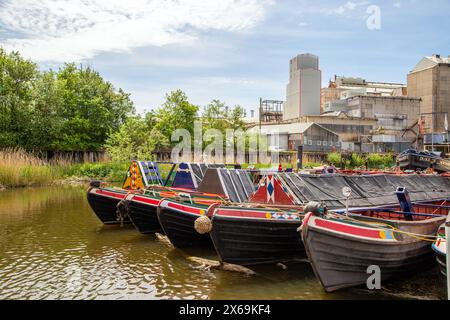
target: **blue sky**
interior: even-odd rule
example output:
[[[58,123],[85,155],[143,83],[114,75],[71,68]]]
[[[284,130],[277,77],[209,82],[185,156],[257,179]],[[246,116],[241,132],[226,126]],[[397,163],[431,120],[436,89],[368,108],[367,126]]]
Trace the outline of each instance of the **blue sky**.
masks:
[[[26,57],[37,61],[42,69],[57,68],[61,63],[73,61],[90,65],[116,86],[130,92],[139,112],[159,106],[164,100],[165,93],[178,88],[185,91],[193,103],[203,106],[216,97],[231,106],[239,104],[248,109],[257,109],[260,97],[267,99],[285,99],[289,59],[299,53],[308,52],[319,55],[324,87],[333,75],[358,76],[375,81],[406,82],[406,75],[423,56],[435,53],[450,55],[450,2],[446,0],[354,0],[350,1],[298,0],[233,0],[211,1],[189,0],[136,0],[132,1],[112,0],[40,0],[0,0],[0,45],[8,50],[19,50]],[[368,8],[374,5],[380,9],[381,24],[379,31],[367,28]]]

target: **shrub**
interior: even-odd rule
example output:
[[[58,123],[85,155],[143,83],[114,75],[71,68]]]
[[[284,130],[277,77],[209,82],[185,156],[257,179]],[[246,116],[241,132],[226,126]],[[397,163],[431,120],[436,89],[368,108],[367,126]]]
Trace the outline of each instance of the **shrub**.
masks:
[[[337,167],[341,166],[341,162],[342,158],[340,153],[331,153],[327,155],[327,162],[334,164]]]

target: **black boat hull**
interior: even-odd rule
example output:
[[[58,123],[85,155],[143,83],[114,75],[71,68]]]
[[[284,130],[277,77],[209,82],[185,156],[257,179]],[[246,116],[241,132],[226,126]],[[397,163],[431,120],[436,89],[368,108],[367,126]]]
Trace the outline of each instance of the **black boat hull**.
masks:
[[[297,230],[302,221],[250,219],[226,217],[215,215],[212,220],[213,226],[212,230],[210,234],[217,253],[221,261],[233,264],[244,265],[252,265],[273,263],[306,257],[300,234]]]
[[[117,211],[117,206],[120,201],[124,199],[126,195],[125,193],[115,192],[107,190],[103,190],[98,188],[93,188],[88,191],[87,195],[87,199],[90,206],[94,212],[101,222],[108,225],[126,223],[130,223],[129,217],[124,217],[122,222],[120,220]]]
[[[435,253],[436,259],[436,260],[438,263],[440,270],[441,274],[444,276],[446,276],[447,271],[446,266],[446,256],[439,253]]]
[[[435,264],[434,256],[429,242],[420,240],[396,241],[390,241],[385,238],[371,239],[346,234],[346,231],[336,232],[331,232],[322,228],[313,227],[308,223],[307,229],[302,231],[302,237],[309,260],[317,277],[326,291],[330,292],[350,287],[365,286],[369,278],[372,274],[369,267],[376,266],[380,268],[381,285],[388,279],[403,277],[432,268]],[[443,220],[436,220],[424,229],[437,229]],[[434,231],[420,233],[433,235]],[[341,229],[353,227],[345,224]]]
[[[450,161],[447,159],[441,159],[424,155],[410,154],[403,154],[398,157],[397,162],[399,167],[404,170],[412,170],[416,171],[417,169],[421,170],[425,170],[431,168],[437,172],[443,173],[446,172],[450,172]]]
[[[177,248],[200,247],[212,247],[212,242],[208,233],[204,234],[200,234],[196,231],[194,226],[195,220],[199,218],[201,215],[184,211],[183,209],[175,209],[168,206],[166,201],[163,201],[158,208],[157,213],[158,219],[164,232],[172,244]]]
[[[128,215],[131,221],[135,227],[140,233],[145,234],[153,234],[157,232],[162,233],[163,231],[158,219],[157,212],[158,204],[160,200],[156,199],[149,198],[145,198],[141,196],[131,196],[128,201]]]

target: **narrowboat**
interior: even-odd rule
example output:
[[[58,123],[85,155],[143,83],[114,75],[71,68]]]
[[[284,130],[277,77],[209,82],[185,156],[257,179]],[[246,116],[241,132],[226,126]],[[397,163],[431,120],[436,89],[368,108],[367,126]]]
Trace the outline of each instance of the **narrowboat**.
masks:
[[[124,181],[121,189],[115,188],[102,188],[99,181],[92,181],[88,190],[87,198],[90,205],[94,212],[104,224],[113,224],[130,223],[127,206],[129,202],[126,198],[132,194],[144,193],[142,192],[147,189],[170,190],[167,186],[170,179],[172,188],[182,188],[188,190],[193,190],[197,188],[208,166],[199,164],[183,163],[177,164],[172,162],[170,171],[165,181],[162,178],[159,167],[160,163],[141,161],[132,161]],[[154,229],[157,225],[154,220],[148,222],[145,231],[148,229]],[[140,219],[137,216],[136,221]]]
[[[436,241],[432,244],[432,248],[435,254],[436,260],[437,261],[442,275],[446,276],[446,243],[445,228],[445,224],[442,224],[439,229],[437,233],[437,237]]]
[[[87,195],[87,199],[90,206],[95,214],[103,224],[113,224],[130,223],[128,216],[122,215],[120,211],[118,211],[118,204],[128,196],[129,191],[121,189],[111,188],[100,188],[100,182],[91,182],[91,185],[88,190]]]
[[[397,158],[397,165],[400,169],[405,170],[422,170],[432,169],[437,172],[441,173],[450,172],[450,159],[442,158],[439,154],[427,151],[422,151],[420,152],[412,149],[402,152]]]
[[[172,199],[183,202],[205,204],[210,204],[221,201],[220,197],[214,195],[210,195],[187,190],[168,188],[159,190],[155,189],[146,190],[143,194],[130,194],[126,199],[128,216],[133,224],[140,233],[145,234],[152,234],[156,232],[164,232],[158,220],[157,211],[158,207],[163,199]]]
[[[290,210],[287,209],[282,211],[278,209],[250,207],[231,207],[221,206],[216,209],[212,218],[212,229],[210,233],[215,249],[221,261],[233,264],[244,265],[253,265],[279,262],[296,258],[304,257],[305,254],[300,235],[297,231],[301,224],[302,215],[302,211]]]
[[[212,215],[212,211],[218,203],[209,205],[189,203],[166,199],[161,201],[157,209],[157,215],[160,225],[174,247],[179,248],[184,248],[196,246],[202,247],[205,246],[212,246],[211,238],[208,233],[209,231],[209,227],[205,232],[199,233],[195,227],[196,223],[201,217],[209,219]]]
[[[222,203],[241,203],[247,201],[254,191],[254,187],[247,171],[238,169],[231,170],[223,168],[208,168],[201,183],[197,192],[207,193],[216,198],[206,203],[192,201],[192,203],[170,200],[165,200],[160,203],[157,214],[160,223],[164,232],[175,247],[182,248],[193,246],[212,246],[212,241],[208,233],[211,227],[212,209]],[[202,226],[204,222],[205,231],[199,233],[196,224]]]
[[[330,292],[346,288],[366,285],[370,275],[369,271],[371,266],[379,267],[381,284],[390,279],[406,276],[432,267],[435,263],[430,244],[431,238],[446,218],[449,208],[445,205],[414,204],[410,207],[409,212],[401,211],[396,208],[384,208],[350,209],[348,215],[341,211],[332,212],[322,215],[308,213],[304,218],[301,229],[302,240],[308,257],[314,271],[325,291]]]

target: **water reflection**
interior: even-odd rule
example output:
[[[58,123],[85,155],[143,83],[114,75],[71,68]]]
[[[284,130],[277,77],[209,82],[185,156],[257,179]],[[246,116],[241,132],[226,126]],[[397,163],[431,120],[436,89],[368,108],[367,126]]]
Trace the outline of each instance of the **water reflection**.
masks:
[[[436,271],[417,276],[415,280],[398,282],[387,288],[385,293],[375,293],[364,290],[350,290],[332,294],[324,294],[308,263],[289,263],[287,271],[275,266],[256,267],[257,276],[246,276],[241,274],[219,271],[206,271],[186,258],[191,255],[215,259],[214,251],[205,249],[184,251],[176,250],[154,236],[142,236],[131,227],[103,226],[92,213],[85,198],[85,189],[72,187],[45,188],[9,190],[0,193],[0,299],[322,299],[419,298],[442,298],[444,283]],[[428,283],[433,283],[431,292]]]

